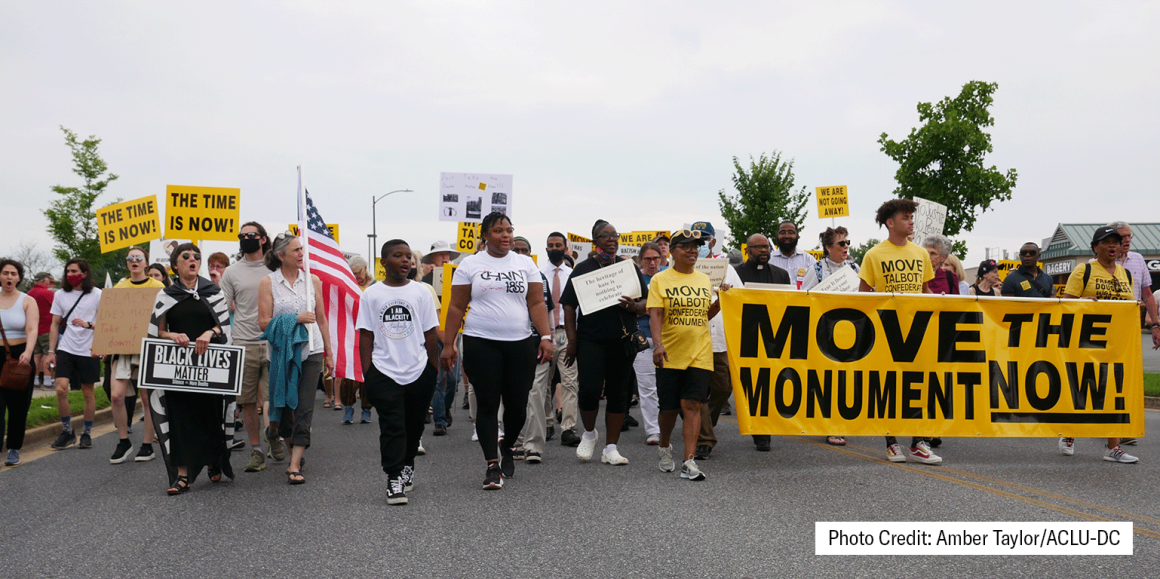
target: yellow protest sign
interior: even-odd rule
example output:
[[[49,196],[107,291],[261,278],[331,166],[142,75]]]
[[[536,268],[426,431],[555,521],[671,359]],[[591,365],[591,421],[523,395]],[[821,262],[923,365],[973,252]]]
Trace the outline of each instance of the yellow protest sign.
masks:
[[[104,253],[156,239],[161,238],[158,208],[155,196],[149,196],[110,205],[96,211],[99,232],[100,250]]]
[[[996,262],[1000,281],[1004,281],[1009,272],[1018,268],[1021,264],[1021,262],[1017,260],[999,260]],[[1038,262],[1037,266],[1041,271],[1043,267],[1042,262]]]
[[[327,224],[326,226],[336,243],[340,243],[339,238],[339,224]],[[299,236],[299,229],[296,223],[288,224],[288,230],[295,236]]]
[[[457,233],[456,250],[462,253],[473,254],[476,249],[476,245],[477,241],[480,237],[480,222],[458,222]]]
[[[187,238],[203,240],[213,240],[236,241],[239,227],[240,205],[240,188],[224,188],[166,185],[166,214],[167,218],[165,238]]]
[[[819,218],[827,218],[843,216],[849,216],[847,189],[846,185],[838,186],[816,187],[816,194]]]
[[[381,281],[385,280],[385,275],[386,275],[384,266],[382,264],[381,259],[375,259],[375,271],[374,275],[376,280]]]
[[[447,315],[451,297],[451,284],[454,271],[458,266],[450,263],[443,264],[442,291],[440,300],[439,323],[439,331],[443,332],[445,328]]]
[[[820,250],[808,250],[804,252],[814,257],[818,262],[826,256],[825,252]]]
[[[1137,306],[1132,302],[1012,299],[979,301],[938,296],[870,293],[833,294],[735,289],[720,294],[740,433],[823,435],[836,432],[854,436],[1067,437],[1138,437],[1144,434],[1142,362]]]
[[[567,233],[568,239],[568,247],[570,251],[575,252],[578,261],[587,258],[588,253],[592,251],[592,240],[588,238],[572,233]]]

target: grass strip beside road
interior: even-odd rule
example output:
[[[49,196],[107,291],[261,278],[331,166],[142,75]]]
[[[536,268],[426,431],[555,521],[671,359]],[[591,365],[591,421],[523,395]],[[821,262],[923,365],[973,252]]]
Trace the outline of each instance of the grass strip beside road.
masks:
[[[1160,373],[1144,373],[1144,394],[1147,396],[1160,396]]]
[[[28,429],[56,422],[60,420],[55,394],[32,399],[26,424]],[[83,414],[84,402],[83,393],[79,391],[70,391],[68,395],[71,416],[77,416]],[[94,387],[97,411],[109,407],[110,402],[102,387]]]

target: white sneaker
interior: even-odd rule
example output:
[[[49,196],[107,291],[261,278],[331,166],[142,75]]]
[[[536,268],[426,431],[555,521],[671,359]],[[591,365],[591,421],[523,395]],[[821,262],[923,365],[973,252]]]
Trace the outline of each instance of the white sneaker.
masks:
[[[1106,461],[1122,463],[1134,463],[1138,462],[1138,458],[1132,455],[1130,455],[1122,451],[1118,445],[1116,447],[1109,449],[1105,448],[1105,453],[1103,459]]]
[[[660,439],[659,434],[652,434],[647,437],[645,441],[647,445],[655,445],[653,446],[659,445]]]
[[[473,425],[473,430],[472,434],[471,439],[472,442],[476,442],[480,439],[478,439],[478,434],[476,429]]]
[[[906,458],[900,445],[896,443],[891,445],[888,447],[887,460],[891,462],[905,462]]]
[[[34,386],[43,386],[43,377],[39,375],[37,375],[34,379]]]
[[[701,481],[706,479],[705,474],[699,470],[693,458],[684,462],[680,475],[683,478],[695,481]]]
[[[421,456],[426,454],[426,451],[422,444],[422,438],[420,438],[416,453],[417,455]]]
[[[669,473],[675,471],[675,463],[672,456],[672,446],[667,447],[659,447],[660,460],[659,461],[659,469],[663,472]]]
[[[941,464],[942,458],[932,452],[927,441],[919,441],[916,446],[910,448],[910,459],[924,464]]]
[[[599,437],[599,432],[594,430],[594,437],[590,440],[585,438],[582,436],[576,452],[578,458],[583,461],[590,461],[593,455],[596,444]]]
[[[1061,453],[1066,456],[1070,456],[1074,455],[1075,450],[1074,445],[1074,438],[1067,438],[1061,437],[1058,442],[1058,446]]]
[[[601,462],[606,464],[615,465],[626,465],[629,463],[628,459],[622,456],[617,449],[610,449],[606,447],[602,453]]]

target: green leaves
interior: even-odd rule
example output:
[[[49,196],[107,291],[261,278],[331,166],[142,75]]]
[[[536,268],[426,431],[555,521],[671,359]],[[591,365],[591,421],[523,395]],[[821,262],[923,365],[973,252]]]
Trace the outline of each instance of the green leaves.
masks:
[[[1017,180],[1017,170],[1010,169],[1003,173],[994,166],[984,167],[985,154],[993,152],[990,134],[982,129],[995,123],[988,111],[998,84],[973,81],[966,84],[955,99],[947,97],[937,104],[919,103],[917,109],[922,126],[912,130],[906,139],[896,142],[883,132],[878,141],[883,152],[900,164],[895,176],[898,186],[893,193],[904,198],[921,197],[947,205],[948,213],[944,233],[949,236],[973,229],[978,215],[991,208],[991,204],[1010,199]]]
[[[761,233],[775,240],[778,224],[784,220],[790,220],[798,225],[800,234],[806,214],[805,207],[811,197],[804,186],[795,194],[794,187],[793,160],[782,162],[780,152],[774,150],[769,157],[763,153],[755,160],[751,155],[748,169],[742,166],[737,157],[733,158],[734,168],[733,182],[738,194],[734,196],[727,195],[724,189],[719,192],[719,208],[730,230],[729,245],[738,248],[753,233]]]

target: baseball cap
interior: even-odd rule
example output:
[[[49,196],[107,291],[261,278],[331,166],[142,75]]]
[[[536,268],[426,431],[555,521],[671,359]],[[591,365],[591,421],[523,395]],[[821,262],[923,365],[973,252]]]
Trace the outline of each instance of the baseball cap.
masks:
[[[1109,226],[1102,226],[1095,230],[1091,244],[1093,247],[1106,238],[1114,236],[1118,241],[1122,241],[1122,237],[1117,230]]]
[[[699,221],[692,224],[691,230],[696,231],[700,231],[706,235],[715,236],[715,231],[713,227],[710,222],[704,221]]]
[[[47,272],[38,272],[33,279],[36,283],[45,279],[54,279],[51,273]]]
[[[990,272],[997,269],[997,264],[995,260],[985,260],[979,263],[977,272],[980,276]]]

